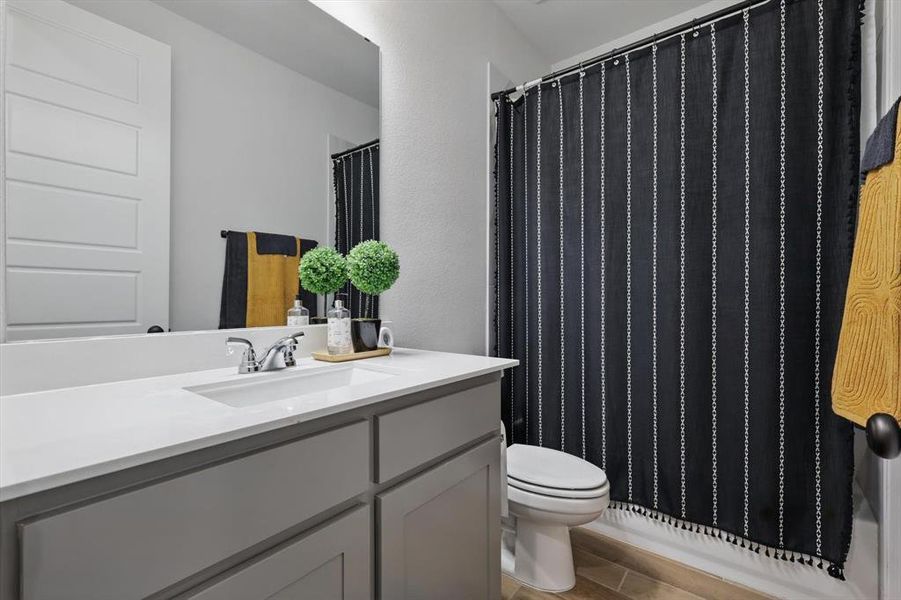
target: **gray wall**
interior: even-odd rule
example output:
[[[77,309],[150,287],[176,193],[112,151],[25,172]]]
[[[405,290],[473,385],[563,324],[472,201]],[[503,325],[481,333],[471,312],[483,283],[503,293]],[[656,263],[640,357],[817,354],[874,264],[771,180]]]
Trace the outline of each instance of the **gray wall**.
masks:
[[[525,81],[548,71],[549,67],[493,3],[440,1],[414,2],[316,1],[317,5],[380,46],[382,52],[381,207],[381,235],[400,255],[401,275],[396,285],[382,297],[381,315],[394,321],[392,328],[402,346],[483,354],[485,345],[487,240],[486,188],[489,175],[485,122],[488,100],[487,65],[489,61],[517,81]]]
[[[379,136],[379,111],[307,78],[146,0],[113,1],[103,0],[75,0],[71,3],[172,46],[173,70],[170,323],[173,330],[217,329],[225,243],[219,236],[219,229],[255,230],[291,234],[328,243],[326,237],[329,170],[328,137],[330,133],[358,144]]]

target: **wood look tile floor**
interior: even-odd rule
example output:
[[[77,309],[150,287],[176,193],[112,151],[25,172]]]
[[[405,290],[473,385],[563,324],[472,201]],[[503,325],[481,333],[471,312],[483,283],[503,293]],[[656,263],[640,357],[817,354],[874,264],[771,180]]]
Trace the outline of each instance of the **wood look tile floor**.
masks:
[[[714,600],[766,600],[768,596],[716,576],[604,536],[577,527],[571,533],[576,574],[576,586],[572,589],[559,595],[538,591],[519,584],[516,580],[505,575],[502,578],[502,600]]]

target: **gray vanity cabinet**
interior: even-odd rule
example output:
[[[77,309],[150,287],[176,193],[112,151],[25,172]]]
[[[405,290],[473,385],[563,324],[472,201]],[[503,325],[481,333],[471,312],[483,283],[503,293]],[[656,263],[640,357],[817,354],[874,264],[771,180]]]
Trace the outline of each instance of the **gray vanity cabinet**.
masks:
[[[226,574],[201,590],[185,596],[185,600],[296,600],[306,598],[320,600],[366,600],[370,599],[371,561],[370,507],[364,505],[309,533],[289,541],[248,565],[243,565],[234,572]]]
[[[499,599],[500,375],[492,373],[296,424],[0,503],[0,600],[125,600],[142,598],[192,600],[305,600]]]
[[[500,593],[499,487],[499,439],[494,438],[376,497],[376,504],[380,530],[378,549],[380,558],[379,585],[380,598],[396,600],[455,600],[463,598],[497,599]]]

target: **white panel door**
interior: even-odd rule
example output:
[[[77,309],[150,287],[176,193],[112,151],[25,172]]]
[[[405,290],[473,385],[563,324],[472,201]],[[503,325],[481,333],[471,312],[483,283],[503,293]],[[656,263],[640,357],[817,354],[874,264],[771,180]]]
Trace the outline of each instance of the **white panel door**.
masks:
[[[166,45],[59,0],[10,0],[7,5],[7,30],[5,60],[6,257],[5,278],[7,340],[146,332],[153,325],[169,328],[169,253],[171,49]]]

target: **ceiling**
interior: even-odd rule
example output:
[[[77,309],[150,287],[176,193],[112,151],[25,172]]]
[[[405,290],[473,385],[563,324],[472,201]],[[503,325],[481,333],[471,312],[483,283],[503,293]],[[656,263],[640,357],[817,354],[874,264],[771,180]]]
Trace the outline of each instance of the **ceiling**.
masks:
[[[546,58],[551,64],[555,64],[624,36],[630,33],[709,2],[709,0],[493,0],[514,24]]]
[[[191,0],[152,0],[158,5],[238,43],[284,66],[373,107],[379,107],[379,48],[308,1],[290,0]]]

